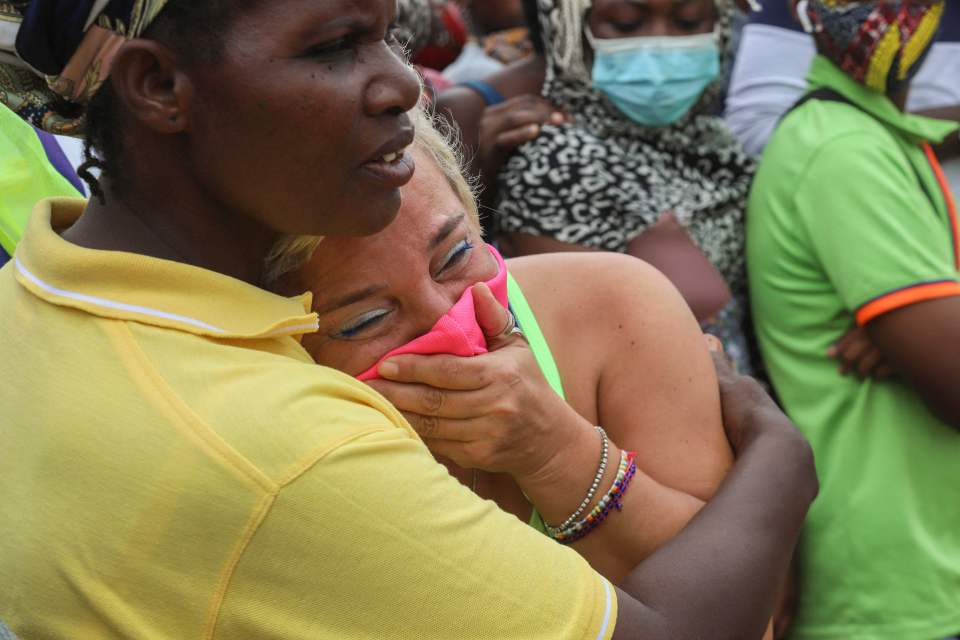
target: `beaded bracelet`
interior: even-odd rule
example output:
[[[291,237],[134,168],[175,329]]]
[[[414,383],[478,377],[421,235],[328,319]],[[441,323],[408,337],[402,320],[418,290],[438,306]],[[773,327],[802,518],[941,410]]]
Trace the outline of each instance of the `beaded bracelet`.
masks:
[[[548,529],[562,530],[567,528],[578,520],[593,499],[605,474],[608,461],[609,445],[609,439],[604,429],[597,425],[595,428],[601,439],[601,457],[597,472],[585,498],[574,512],[557,527],[553,527],[547,525]]]
[[[622,511],[622,499],[637,470],[635,460],[636,452],[621,451],[621,459],[616,478],[611,488],[585,518],[564,528],[553,528],[547,525],[547,533],[561,544],[571,544],[583,538],[600,525],[607,517],[613,508]]]

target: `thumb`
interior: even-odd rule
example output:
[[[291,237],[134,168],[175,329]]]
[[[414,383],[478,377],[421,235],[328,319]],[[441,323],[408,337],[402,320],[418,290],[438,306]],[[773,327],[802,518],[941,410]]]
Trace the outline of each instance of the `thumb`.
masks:
[[[472,290],[477,322],[487,338],[492,339],[500,337],[509,323],[508,311],[497,301],[489,287],[482,282],[473,286]]]

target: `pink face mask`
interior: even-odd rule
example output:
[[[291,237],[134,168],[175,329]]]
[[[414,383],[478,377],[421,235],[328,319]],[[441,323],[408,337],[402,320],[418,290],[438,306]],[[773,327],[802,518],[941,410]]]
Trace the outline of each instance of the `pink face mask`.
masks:
[[[372,367],[357,377],[361,382],[380,378],[376,368],[385,360],[398,355],[411,354],[423,355],[444,354],[463,356],[472,356],[487,353],[487,346],[484,334],[476,319],[472,288],[470,287],[445,315],[441,317],[427,333],[402,346],[391,351],[384,356]],[[497,262],[498,273],[486,283],[499,303],[508,308],[506,267],[502,257],[494,247],[485,245]]]

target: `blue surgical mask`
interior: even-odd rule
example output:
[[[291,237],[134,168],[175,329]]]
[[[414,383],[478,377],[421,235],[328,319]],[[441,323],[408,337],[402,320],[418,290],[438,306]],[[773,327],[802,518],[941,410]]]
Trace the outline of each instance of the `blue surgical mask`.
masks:
[[[665,127],[677,122],[694,107],[707,88],[716,80],[720,72],[720,59],[718,37],[713,33],[684,36],[597,39],[587,30],[586,35],[594,51],[592,78],[594,88],[606,95],[617,108],[637,124],[650,127]]]

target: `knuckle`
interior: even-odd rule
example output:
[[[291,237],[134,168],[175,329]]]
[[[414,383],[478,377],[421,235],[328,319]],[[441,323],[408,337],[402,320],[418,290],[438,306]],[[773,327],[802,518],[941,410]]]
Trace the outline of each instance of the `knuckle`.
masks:
[[[516,387],[522,383],[524,379],[521,370],[520,364],[512,359],[505,364],[501,373],[502,379],[508,388],[512,388]]]
[[[450,378],[457,377],[463,372],[463,366],[459,359],[451,358],[446,360],[441,364],[440,371],[445,378]]]
[[[421,436],[427,438],[433,437],[439,431],[439,420],[436,416],[422,415],[417,417],[418,428],[417,429]]]
[[[442,390],[432,387],[428,387],[422,395],[421,400],[422,407],[426,415],[436,416],[441,410],[444,404],[445,398],[445,394]]]

